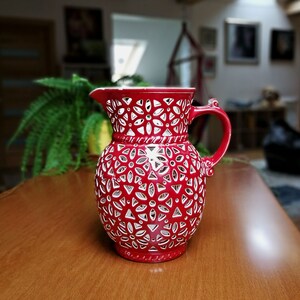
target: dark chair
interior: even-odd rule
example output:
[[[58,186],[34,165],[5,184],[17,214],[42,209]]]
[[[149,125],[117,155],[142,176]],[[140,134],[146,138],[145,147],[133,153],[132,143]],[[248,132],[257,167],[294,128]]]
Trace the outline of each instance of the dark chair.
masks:
[[[268,167],[271,170],[287,173],[296,174],[300,174],[300,133],[291,127],[285,120],[279,120],[274,122],[271,126],[268,134],[264,139],[263,144],[264,152]]]

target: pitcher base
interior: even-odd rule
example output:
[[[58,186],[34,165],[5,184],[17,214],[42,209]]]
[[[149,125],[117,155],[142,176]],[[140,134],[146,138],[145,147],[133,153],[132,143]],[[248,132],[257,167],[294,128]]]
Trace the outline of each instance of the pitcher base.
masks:
[[[115,247],[118,254],[124,258],[134,261],[138,262],[153,263],[165,262],[166,261],[172,260],[182,255],[186,250],[187,245],[186,244],[182,245],[179,246],[174,249],[168,251],[160,252],[148,253],[150,252],[141,252],[134,249],[127,249],[123,247],[118,244],[115,244]]]

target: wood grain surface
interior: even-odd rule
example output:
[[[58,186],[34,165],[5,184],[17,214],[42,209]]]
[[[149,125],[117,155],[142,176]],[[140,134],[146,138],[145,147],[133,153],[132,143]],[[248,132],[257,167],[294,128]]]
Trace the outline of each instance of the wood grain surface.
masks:
[[[0,299],[212,299],[216,300],[223,299],[299,299],[300,291],[300,234],[254,169],[247,164],[235,163],[233,164],[220,164],[215,170],[215,175],[208,179],[207,201],[203,219],[196,233],[190,241],[186,253],[181,257],[167,263],[149,264],[132,262],[119,257],[115,252],[112,243],[102,229],[98,218],[93,189],[93,173],[87,169],[53,177],[39,177],[30,180],[14,189],[0,195]]]

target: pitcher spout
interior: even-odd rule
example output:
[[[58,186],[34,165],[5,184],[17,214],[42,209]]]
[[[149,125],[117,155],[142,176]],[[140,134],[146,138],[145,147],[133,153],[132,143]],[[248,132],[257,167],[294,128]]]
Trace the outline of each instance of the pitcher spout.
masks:
[[[90,92],[89,96],[96,101],[101,104],[104,109],[106,110],[106,108],[107,92],[105,88],[96,88],[96,89],[91,92]]]

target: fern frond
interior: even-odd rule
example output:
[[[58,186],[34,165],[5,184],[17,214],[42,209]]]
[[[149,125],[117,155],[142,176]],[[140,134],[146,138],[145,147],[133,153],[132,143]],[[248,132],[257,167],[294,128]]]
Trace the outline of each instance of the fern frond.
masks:
[[[71,168],[74,168],[74,165],[71,150],[71,139],[68,137],[62,136],[56,136],[49,148],[47,154],[45,166],[42,171],[42,174],[47,175],[58,175],[63,173],[67,171]]]
[[[52,143],[50,145],[48,149],[47,155],[46,157],[45,166],[43,170],[43,174],[47,175],[52,173],[55,174],[55,169],[57,169],[60,163],[59,159],[60,147],[59,141],[60,137],[59,136],[55,136]]]
[[[49,77],[38,79],[33,82],[35,82],[41,85],[49,88],[60,89],[69,89],[72,87],[80,85],[82,89],[84,87],[91,91],[97,87],[97,86],[91,83],[87,78],[81,77],[76,74],[73,74],[71,79],[60,78],[54,77]]]
[[[91,91],[96,88],[96,86],[89,82],[89,80],[85,78],[81,77],[76,74],[73,74],[72,77],[72,81],[73,85],[75,85],[79,83],[81,86],[82,87],[84,86]]]
[[[74,164],[75,165],[72,153],[72,138],[73,136],[72,131],[71,124],[67,123],[64,129],[61,134],[61,138],[59,140],[58,138],[57,150],[59,151],[57,154],[57,158],[58,164],[56,168],[55,169],[55,174],[62,174],[66,172],[71,168],[74,168]]]
[[[53,77],[48,77],[39,79],[33,81],[41,85],[49,88],[60,89],[70,89],[72,86],[72,80],[68,79]]]
[[[10,139],[8,143],[8,147],[12,144],[14,140],[26,131],[29,127],[33,126],[36,121],[42,113],[46,110],[49,105],[55,105],[59,104],[56,102],[60,101],[65,98],[66,94],[63,92],[59,90],[50,90],[45,92],[34,101],[30,104],[29,108],[25,111],[24,115],[17,129],[13,135]]]
[[[39,132],[39,128],[37,127],[35,127],[29,134],[26,141],[24,152],[22,158],[21,165],[21,169],[22,179],[24,179],[27,172],[27,168],[29,160],[30,160],[31,156],[33,156],[36,143],[37,143]]]
[[[69,111],[66,107],[53,107],[47,111],[47,112],[43,117],[43,126],[38,126],[42,128],[39,137],[35,150],[35,157],[33,165],[33,176],[38,175],[43,169],[45,167],[44,156],[50,146],[53,142],[56,137],[61,135],[61,133],[58,129],[64,122],[68,123],[68,119]],[[62,136],[61,138],[63,139],[66,137]]]
[[[74,169],[76,165],[74,158],[74,149],[77,153],[78,144],[77,146],[77,140],[79,139],[78,132],[72,132],[71,124],[67,123],[63,132],[63,137],[60,141],[59,148],[60,146],[60,152],[58,156],[59,165],[57,169],[56,170],[57,174],[62,174],[66,172],[70,169]],[[75,141],[76,145],[74,143]]]

